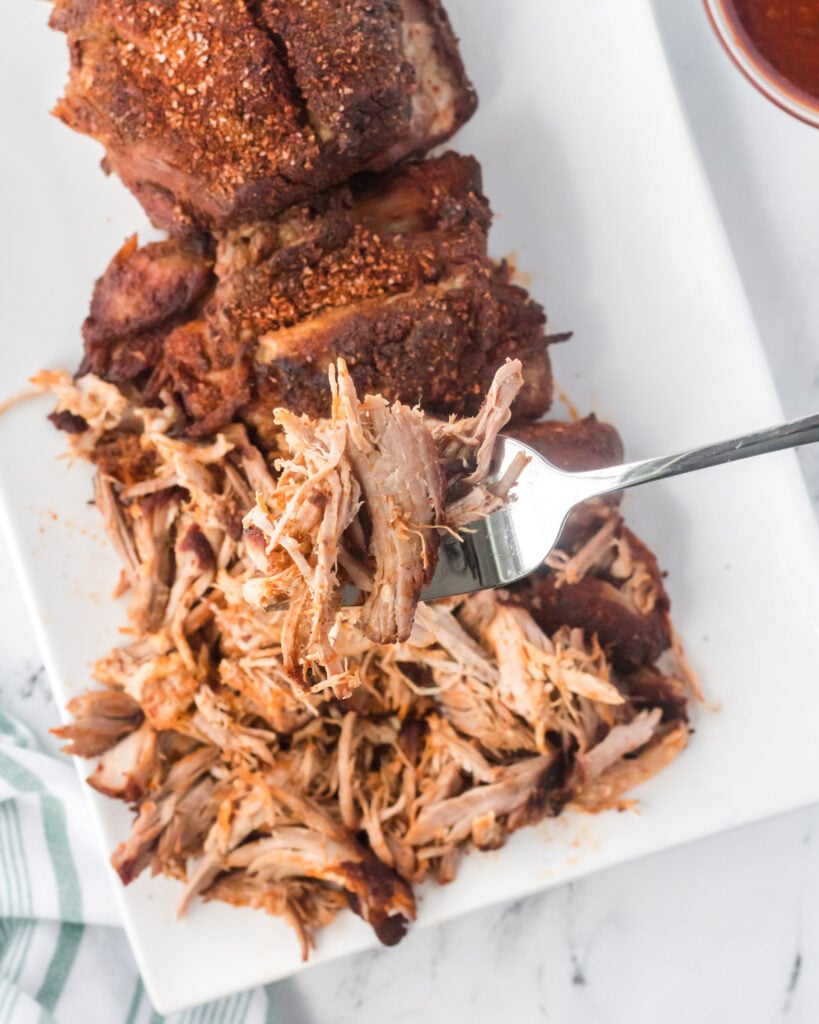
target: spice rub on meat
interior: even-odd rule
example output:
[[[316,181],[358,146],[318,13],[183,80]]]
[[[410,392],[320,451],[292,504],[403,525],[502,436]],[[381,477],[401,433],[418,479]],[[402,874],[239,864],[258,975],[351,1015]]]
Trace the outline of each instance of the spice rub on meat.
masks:
[[[349,678],[309,692],[287,671],[288,609],[259,610],[245,600],[246,588],[258,585],[259,536],[252,520],[244,533],[239,522],[259,495],[297,496],[297,466],[302,465],[307,500],[320,482],[305,461],[276,466],[277,453],[251,442],[242,423],[196,442],[181,435],[184,418],[174,404],[134,406],[132,386],[64,375],[42,381],[58,393],[58,409],[75,423],[69,446],[97,466],[96,501],[123,562],[123,586],[130,594],[131,641],[103,658],[93,671],[102,688],[72,702],[73,723],[58,731],[76,753],[100,759],[89,783],[134,808],[133,829],[111,858],[125,885],[147,869],[184,881],[183,909],[195,896],[251,906],[285,917],[296,929],[305,958],[318,931],[347,906],[370,923],[383,943],[397,942],[416,913],[412,887],[425,879],[450,882],[465,850],[499,848],[511,832],[574,805],[589,809],[623,806],[625,791],[666,766],[688,742],[687,707],[695,688],[669,624],[667,599],[656,563],[623,523],[615,502],[591,502],[582,511],[537,580],[517,588],[416,606],[409,634],[391,645],[371,638],[343,617],[334,626],[331,645]],[[427,426],[444,469],[438,504],[457,521],[445,491],[454,464],[475,479],[519,382],[500,374],[493,399],[472,419],[429,422]],[[602,465],[620,457],[617,433],[593,419],[520,427],[526,438],[567,469]],[[602,587],[600,601],[578,606],[570,622],[553,617],[550,595],[584,583]],[[291,436],[311,451],[319,425],[305,417],[283,412]],[[610,599],[629,609],[628,627],[606,630],[600,602]],[[327,560],[293,548],[294,565],[302,553],[327,581]],[[346,412],[342,433],[361,425],[361,402]],[[323,523],[333,498],[332,486],[313,506]],[[352,489],[335,504],[341,521],[357,499]],[[299,517],[311,507],[296,500],[291,509],[313,537],[314,525]],[[338,390],[354,402],[346,376]]]
[[[71,63],[69,82],[54,112],[73,129],[96,138],[105,147],[105,168],[118,174],[157,226],[176,232],[195,228],[222,229],[265,218],[366,168],[383,169],[411,153],[423,152],[449,137],[473,113],[477,101],[458,54],[457,42],[439,0],[179,0],[152,3],[139,0],[56,0],[50,24],[67,34]]]
[[[421,406],[430,414],[475,413],[496,369],[509,357],[523,360],[525,384],[516,401],[515,416],[535,417],[549,409],[552,391],[543,309],[511,281],[508,268],[487,258],[487,234],[491,218],[476,160],[450,153],[379,176],[366,176],[267,221],[215,236],[215,253],[186,241],[169,241],[137,249],[128,242],[98,282],[85,330],[84,369],[114,383],[132,382],[150,404],[164,387],[176,395],[187,416],[186,433],[197,437],[220,429],[238,415],[268,444],[273,440],[272,408],[285,407],[319,417],[330,413],[327,370],[337,357],[345,358],[357,391]],[[130,315],[142,287],[150,287],[142,317]]]
[[[213,262],[204,243],[196,240],[153,242],[139,249],[136,236],[132,236],[125,242],[95,286],[88,315],[82,329],[85,346],[85,356],[79,373],[91,372],[115,381],[137,380],[151,374],[162,358],[164,341],[170,331],[190,318],[214,286]]]

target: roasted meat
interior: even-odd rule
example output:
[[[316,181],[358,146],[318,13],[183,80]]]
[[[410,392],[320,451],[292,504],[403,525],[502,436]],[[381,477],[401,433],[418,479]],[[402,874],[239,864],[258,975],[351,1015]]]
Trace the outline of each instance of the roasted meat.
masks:
[[[584,418],[570,421],[541,420],[537,422],[517,422],[510,431],[515,437],[532,447],[560,469],[571,472],[580,472],[622,463],[624,455],[622,442],[614,427],[599,420],[592,414]]]
[[[238,414],[269,446],[277,432],[270,413],[280,406],[313,416],[329,415],[328,367],[340,356],[346,360],[358,393],[376,393],[441,415],[475,413],[497,367],[508,357],[523,360],[525,384],[516,401],[515,415],[531,417],[545,413],[551,401],[551,377],[542,309],[511,281],[507,266],[492,264],[487,255],[487,233],[491,217],[476,160],[451,154],[378,176],[365,176],[272,219],[217,235],[215,256],[187,241],[170,241],[135,249],[130,242],[116,257],[98,283],[86,329],[83,369],[114,383],[134,382],[149,403],[167,388],[185,408],[187,433],[201,437],[222,428]],[[141,287],[147,288],[142,316],[132,314]]]
[[[56,0],[50,24],[67,34],[71,63],[68,85],[54,113],[71,127],[98,140],[105,147],[105,168],[120,175],[157,226],[177,232],[196,227],[219,229],[262,220],[367,168],[382,169],[411,153],[422,152],[449,137],[472,113],[477,102],[458,55],[456,40],[439,0],[237,0],[176,0],[153,5],[133,0]]]
[[[169,239],[140,246],[128,238],[97,283],[83,331],[85,353],[78,374],[42,372],[35,381],[57,397],[51,421],[67,435],[71,452],[95,465],[94,498],[123,568],[116,595],[128,594],[128,640],[93,667],[101,689],[76,698],[67,707],[75,721],[55,731],[76,755],[98,759],[88,784],[134,809],[132,832],[111,857],[124,885],[147,869],[185,882],[180,912],[196,897],[261,908],[292,923],[306,959],[317,931],[348,906],[391,946],[415,917],[414,883],[452,881],[464,851],[496,849],[515,831],[574,804],[589,809],[624,806],[623,792],[667,765],[688,742],[688,702],[698,691],[670,622],[668,599],[655,557],[624,525],[616,495],[588,502],[573,513],[542,570],[515,587],[427,604],[419,599],[437,564],[441,530],[456,534],[506,501],[525,458],[490,485],[487,474],[498,431],[508,428],[565,469],[587,469],[623,459],[617,432],[594,419],[535,423],[552,404],[550,359],[544,312],[487,252],[491,214],[475,159],[452,154],[411,162],[455,132],[477,105],[439,0],[54,0],[51,25],[68,36],[70,81],[54,114],[105,147],[104,170],[118,174]],[[362,592],[360,608],[340,608],[345,582]]]
[[[132,380],[152,371],[161,357],[163,340],[171,328],[189,318],[198,301],[209,291],[212,284],[212,262],[203,243],[176,241],[155,242],[138,249],[136,236],[131,236],[116,255],[95,288],[88,317],[83,326],[86,356],[80,371],[106,375],[115,380]]]
[[[595,534],[572,551],[554,550],[547,561],[552,570],[532,577],[522,585],[527,600],[534,600],[535,616],[547,632],[564,624],[592,629],[618,669],[624,672],[635,672],[654,663],[671,644],[671,630],[668,599],[656,559],[648,549],[624,524],[618,513],[612,511]]]
[[[573,511],[544,570],[511,589],[548,633],[561,625],[578,626],[595,633],[619,670],[634,673],[648,685],[649,676],[641,675],[671,644],[669,603],[656,557],[625,525],[617,509],[620,495],[610,495],[587,502]],[[592,416],[569,423],[544,421],[531,424],[517,423],[511,431],[559,467],[569,471],[583,471],[620,463],[623,459],[622,442],[614,429]],[[684,717],[683,708],[662,682],[655,682],[650,691],[658,704],[666,703]]]
[[[282,409],[275,414],[286,443],[274,451],[256,447],[240,423],[199,442],[179,436],[184,420],[175,405],[132,406],[133,385],[49,377],[61,411],[84,425],[68,437],[74,451],[98,463],[97,499],[123,559],[136,638],[98,663],[94,674],[107,689],[72,702],[75,723],[59,731],[77,753],[102,757],[89,782],[99,790],[135,806],[133,833],[115,852],[112,861],[126,884],[147,867],[187,882],[183,906],[196,895],[280,913],[295,927],[306,957],[317,931],[347,905],[369,922],[383,943],[397,942],[415,913],[411,885],[428,877],[450,882],[463,850],[499,848],[511,832],[575,803],[590,809],[622,805],[626,789],[666,766],[687,743],[687,703],[696,689],[670,628],[667,598],[655,559],[624,525],[615,503],[594,505],[573,526],[538,577],[512,589],[416,606],[424,549],[431,559],[435,542],[358,515],[363,497],[426,528],[455,522],[498,499],[482,483],[492,446],[521,384],[520,367],[512,361],[500,369],[481,408],[471,418],[436,420],[372,395],[359,400],[343,362],[334,372],[332,416],[320,421]],[[526,427],[526,438],[568,468],[598,465],[622,457],[615,431],[593,419]],[[293,645],[312,634],[320,641],[328,677],[311,691],[293,671]],[[365,589],[385,580],[372,599],[372,620],[337,614],[336,587],[344,573]],[[284,607],[252,608],[245,595],[262,605],[289,597]],[[571,601],[585,586],[592,596]]]

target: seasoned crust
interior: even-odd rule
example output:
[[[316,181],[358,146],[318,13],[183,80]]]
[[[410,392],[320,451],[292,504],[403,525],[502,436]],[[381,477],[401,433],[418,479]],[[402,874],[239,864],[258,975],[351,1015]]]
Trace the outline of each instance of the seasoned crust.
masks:
[[[165,387],[173,391],[186,411],[188,432],[199,437],[220,429],[238,415],[254,427],[265,444],[273,443],[272,409],[278,405],[321,417],[328,410],[327,366],[340,355],[347,360],[356,388],[442,414],[474,412],[497,367],[507,358],[522,358],[528,381],[516,402],[515,415],[541,415],[551,403],[551,377],[542,308],[511,280],[506,264],[494,265],[486,253],[491,211],[481,191],[480,170],[476,160],[451,153],[377,176],[369,174],[265,221],[216,235],[214,257],[207,246],[176,239],[138,249],[126,245],[98,284],[85,332],[87,354],[83,366],[116,383],[139,378],[149,402]],[[146,292],[143,317],[122,314],[136,307],[140,288]]]
[[[551,632],[563,626],[583,628],[588,635],[595,634],[614,667],[620,672],[633,673],[650,666],[672,645],[670,602],[656,556],[624,523],[616,509],[590,506],[586,516],[560,538],[557,561],[550,555],[549,565],[513,588],[515,599],[526,605],[542,629]]]
[[[668,602],[663,589],[663,601],[649,613],[642,613],[611,581],[589,575],[574,583],[557,585],[554,574],[535,579],[534,592],[537,598],[532,607],[532,614],[542,629],[550,633],[563,625],[582,628],[589,634],[596,634],[615,668],[625,672],[635,672],[654,663],[671,644],[667,615]]]
[[[138,249],[135,235],[124,244],[95,285],[89,313],[82,330],[86,353],[79,372],[91,372],[111,380],[120,381],[132,380],[155,367],[161,356],[163,341],[168,331],[186,317],[213,284],[212,262],[203,246],[174,240],[152,243]]]
[[[136,235],[129,238],[109,265],[104,276],[95,285],[89,315],[83,326],[83,339],[91,345],[137,333],[159,326],[178,314],[186,312],[211,284],[212,264],[200,247],[168,241],[151,243],[138,250]]]
[[[421,406],[440,415],[474,412],[485,389],[484,382],[509,355],[526,359],[529,349],[522,344],[507,344],[506,330],[515,327],[513,319],[503,320],[491,278],[477,268],[465,269],[457,277],[414,288],[410,293],[366,300],[351,307],[335,310],[271,337],[262,336],[257,355],[255,400],[241,414],[258,429],[264,432],[271,408],[280,404],[313,415],[326,415],[329,401],[325,378],[328,365],[339,355],[346,359],[358,390]],[[547,371],[549,363],[543,346],[540,310],[520,303],[517,311],[519,323],[532,311],[534,323],[525,325],[532,350],[540,339],[540,352]],[[541,411],[550,403],[550,376],[545,383],[541,376],[537,400]]]
[[[619,496],[611,495],[585,503],[574,510],[558,540],[558,559],[513,589],[515,600],[523,603],[546,632],[552,632],[564,625],[583,628],[589,634],[596,634],[614,667],[621,672],[632,673],[635,690],[648,695],[651,679],[640,671],[652,665],[672,643],[669,621],[670,603],[657,560],[648,547],[625,526],[617,509]],[[534,448],[561,469],[572,472],[597,469],[624,461],[622,442],[615,428],[592,415],[576,421],[547,421],[515,424],[509,432]],[[627,572],[640,586],[623,587],[623,572]],[[672,696],[668,696],[668,708],[673,704]]]
[[[584,418],[572,421],[545,420],[533,423],[517,423],[508,431],[518,439],[534,448],[560,469],[575,472],[597,469],[621,463],[624,457],[622,440],[613,425],[599,421],[593,413]]]
[[[279,272],[284,253],[221,280],[213,300],[239,331],[251,329],[259,339],[254,358],[255,398],[241,414],[263,433],[272,407],[281,404],[315,416],[327,413],[326,369],[333,359],[344,356],[359,392],[375,392],[443,414],[474,412],[497,366],[510,356],[538,363],[538,372],[520,399],[529,415],[544,413],[551,401],[551,382],[541,308],[509,280],[508,267],[493,265],[487,255],[487,233],[492,214],[481,191],[480,168],[475,160],[452,153],[379,176],[356,179],[341,218],[347,229],[335,225],[332,244],[305,253],[303,222],[295,232],[304,266]]]
[[[54,113],[73,129],[96,138],[106,148],[105,168],[118,174],[143,205],[155,225],[179,232],[195,226],[221,229],[267,217],[370,166],[386,167],[408,153],[423,151],[449,137],[471,114],[477,103],[458,56],[456,40],[437,0],[334,0],[320,4],[311,0],[232,0],[179,0],[148,3],[132,0],[56,0],[50,24],[67,33],[71,62],[69,83]]]

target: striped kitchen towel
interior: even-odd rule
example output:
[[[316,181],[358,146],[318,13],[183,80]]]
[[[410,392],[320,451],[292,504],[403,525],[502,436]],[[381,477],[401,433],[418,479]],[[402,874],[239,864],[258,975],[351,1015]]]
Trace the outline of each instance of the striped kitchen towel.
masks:
[[[87,809],[78,777],[69,762],[42,753],[29,729],[0,711],[0,1024],[160,1024],[164,1020],[171,1024],[270,1024],[274,1019],[268,991],[261,988],[163,1018],[153,1011],[120,926],[107,871],[103,870],[102,855],[87,826]]]

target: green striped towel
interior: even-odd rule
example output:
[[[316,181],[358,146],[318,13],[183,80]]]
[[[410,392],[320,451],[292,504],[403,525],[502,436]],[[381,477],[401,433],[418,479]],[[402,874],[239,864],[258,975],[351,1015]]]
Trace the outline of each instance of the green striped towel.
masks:
[[[42,753],[29,729],[0,711],[0,1024],[160,1024],[164,1020],[171,1024],[270,1024],[274,1019],[268,990],[258,989],[162,1018],[151,1007],[120,925],[107,873],[102,868],[102,854],[87,825],[88,808],[82,794],[79,779],[70,762]]]

